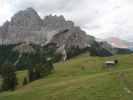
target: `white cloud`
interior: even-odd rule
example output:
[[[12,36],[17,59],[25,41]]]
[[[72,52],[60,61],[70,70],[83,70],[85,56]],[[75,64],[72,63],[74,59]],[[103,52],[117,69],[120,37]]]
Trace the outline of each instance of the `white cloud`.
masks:
[[[103,38],[111,36],[117,36],[128,40],[128,39],[132,40],[133,38],[133,0],[0,0],[0,7],[3,9],[0,9],[0,19],[1,19],[0,23],[2,23],[7,19],[8,19],[15,13],[19,10],[24,9],[28,7],[32,7],[36,9],[39,13],[41,16],[45,16],[47,14],[58,14],[58,15],[62,14],[68,19],[73,20],[76,24],[80,26],[90,34],[91,34],[98,37]]]
[[[0,25],[6,21],[4,20],[9,20],[12,15],[12,12],[10,10],[10,5],[8,1],[6,0],[0,0]]]

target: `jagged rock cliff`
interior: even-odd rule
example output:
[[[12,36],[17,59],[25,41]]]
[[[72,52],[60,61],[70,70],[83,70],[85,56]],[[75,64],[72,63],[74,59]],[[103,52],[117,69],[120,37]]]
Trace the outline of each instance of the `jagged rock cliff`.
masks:
[[[57,37],[56,34],[62,34],[59,41],[66,40],[66,39],[64,39],[69,37],[69,42],[67,38],[67,41],[65,44],[67,43],[68,47],[71,44],[79,45],[84,47],[86,44],[86,36],[85,32],[81,30],[82,29],[76,27],[72,21],[68,21],[62,16],[54,16],[50,15],[43,18],[45,19],[41,19],[39,15],[37,13],[33,8],[27,8],[27,9],[20,11],[17,13],[12,17],[10,22],[8,21],[5,23],[4,24],[0,29],[1,42],[10,44],[13,43],[26,42],[24,41],[35,43],[41,43],[46,44],[44,43],[50,42],[53,37]],[[70,31],[66,33],[65,34],[60,31],[65,30],[67,29]],[[52,40],[53,41],[55,40]]]
[[[31,40],[33,38],[34,34],[34,32],[39,31],[40,31],[42,25],[42,21],[41,19],[35,10],[31,8],[27,8],[26,10],[21,11],[17,13],[12,17],[10,22],[7,22],[2,26],[0,30],[0,34],[2,35],[2,40],[4,36],[4,38],[5,42],[12,43],[20,42],[28,40]]]
[[[64,30],[64,31],[57,33],[59,34],[54,35],[50,42],[50,43],[54,43],[57,44],[58,48],[59,47],[63,45],[65,45],[65,48],[77,47],[83,49],[81,48],[86,48],[88,45],[88,40],[84,31],[82,31],[79,27],[75,27],[73,28]]]
[[[74,27],[74,23],[71,21],[66,21],[64,17],[62,16],[58,16],[54,15],[56,16],[48,15],[50,16],[46,16],[43,21],[43,24],[42,31],[45,32],[46,36],[48,40],[52,38],[55,34],[61,31],[61,30],[70,29]]]
[[[59,48],[64,47],[63,49],[59,50],[60,51],[62,50],[62,55],[64,55],[64,52],[67,53],[66,50],[70,53],[71,49],[73,49],[71,53],[75,52],[79,53],[78,50],[83,49],[89,47],[89,48],[93,47],[93,49],[97,49],[99,55],[101,53],[103,49],[98,49],[101,48],[100,45],[97,47],[95,47],[96,42],[94,37],[91,36],[86,34],[80,27],[75,26],[73,22],[71,21],[66,20],[63,16],[58,16],[54,15],[45,16],[44,19],[41,19],[37,12],[32,8],[28,8],[24,10],[22,10],[20,11],[13,16],[10,21],[5,22],[0,28],[0,43],[3,44],[11,44],[26,43],[26,44],[22,44],[14,49],[15,50],[19,52],[30,52],[29,49],[31,50],[31,47],[28,45],[27,47],[27,42],[29,44],[33,44],[38,45],[42,47],[50,44],[56,44],[56,49]]]

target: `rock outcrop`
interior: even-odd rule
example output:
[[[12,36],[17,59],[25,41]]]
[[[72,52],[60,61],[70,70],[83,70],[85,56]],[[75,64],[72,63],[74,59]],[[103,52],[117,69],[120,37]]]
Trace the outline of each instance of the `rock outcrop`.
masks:
[[[13,48],[14,53],[15,52],[18,52],[20,54],[27,54],[36,53],[35,49],[32,47],[33,46],[27,43],[23,43]]]
[[[65,45],[66,50],[68,48],[74,47],[77,48],[75,47],[81,48],[79,49],[86,48],[88,45],[87,41],[88,43],[88,41],[86,33],[83,31],[78,27],[74,27],[74,28],[64,30],[59,32],[58,34],[54,35],[50,42],[50,43],[54,43],[58,45],[56,46],[59,47],[63,45]]]
[[[62,16],[58,16],[54,15],[56,16],[48,15],[50,16],[46,16],[43,21],[43,24],[42,31],[45,32],[46,36],[48,40],[52,38],[55,34],[61,31],[61,30],[70,29],[73,27],[74,27],[74,23],[71,21],[66,21],[64,17]]]

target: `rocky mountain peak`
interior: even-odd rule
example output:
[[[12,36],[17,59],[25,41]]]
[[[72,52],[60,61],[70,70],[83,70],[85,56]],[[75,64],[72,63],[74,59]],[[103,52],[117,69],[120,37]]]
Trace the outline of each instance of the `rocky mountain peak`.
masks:
[[[5,33],[9,33],[8,32],[9,21],[7,21],[2,25],[4,26],[0,27],[0,33],[3,33],[1,34],[0,35],[2,35],[2,37]]]
[[[43,21],[43,25],[45,30],[49,31],[53,30],[57,30],[57,31],[65,29],[69,29],[74,26],[74,23],[71,21],[69,21],[65,20],[64,16],[60,15],[62,16],[51,15],[49,15],[45,17]]]
[[[24,10],[22,10],[17,13],[12,17],[10,22],[5,23],[0,29],[0,35],[4,33],[4,35],[2,38],[2,40],[4,36],[4,40],[7,40],[10,44],[11,42],[13,43],[26,42],[24,41],[35,43],[40,43],[41,45],[42,41],[44,45],[46,43],[49,41],[54,41],[58,40],[58,44],[63,43],[67,46],[69,47],[72,45],[78,46],[82,48],[86,47],[87,45],[87,36],[85,32],[79,27],[76,27],[73,22],[65,19],[64,16],[49,15],[43,18],[42,20],[40,17],[37,13],[33,8],[28,8]],[[63,31],[65,30],[69,30],[67,32]],[[58,34],[57,36],[55,35]],[[61,44],[60,46],[62,46]],[[65,42],[62,42],[63,41]]]
[[[26,8],[28,9],[22,10],[20,11],[15,14],[12,18],[13,19],[15,19],[15,17],[20,17],[24,16],[27,17],[34,16],[39,17],[39,16],[35,10],[36,9],[30,8]]]
[[[9,42],[8,44],[12,42],[13,43],[20,42],[24,42],[25,40],[29,40],[34,38],[34,33],[35,33],[41,30],[42,24],[42,20],[35,10],[32,8],[28,8],[24,10],[22,10],[17,13],[12,17],[10,22],[6,21],[8,22],[4,23],[2,27],[0,27],[0,36],[1,36],[0,40],[2,40],[4,37],[4,44],[5,42],[6,40],[6,43]]]
[[[25,11],[34,13],[38,13],[35,11],[36,10],[31,7],[27,8]]]
[[[47,35],[47,38],[51,39],[55,34],[62,30],[68,29],[72,29],[70,28],[74,27],[74,23],[71,21],[69,21],[65,20],[64,16],[60,15],[62,16],[51,15],[49,15],[45,17],[43,21],[43,31],[45,31]]]
[[[20,11],[13,16],[11,20],[11,24],[8,31],[11,33],[15,33],[19,32],[15,30],[18,29],[19,29],[20,32],[20,29],[23,31],[29,30],[27,31],[31,30],[29,31],[33,30],[31,31],[39,30],[42,22],[40,17],[37,13],[33,8],[27,8],[27,9]]]

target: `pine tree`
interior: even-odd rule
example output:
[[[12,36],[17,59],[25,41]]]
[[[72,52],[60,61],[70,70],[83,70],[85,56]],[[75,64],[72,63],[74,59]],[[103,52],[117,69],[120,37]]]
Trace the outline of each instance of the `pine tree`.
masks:
[[[31,82],[35,80],[35,72],[33,68],[31,66],[28,70],[28,74],[29,82]]]
[[[24,77],[23,84],[23,86],[28,84],[28,81],[26,77]]]
[[[2,84],[2,90],[4,91],[11,90],[15,90],[17,83],[17,79],[15,71],[16,71],[15,66],[11,65],[3,65],[1,69],[1,75],[3,79]]]

